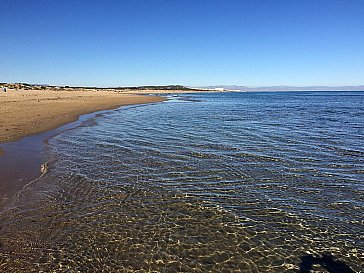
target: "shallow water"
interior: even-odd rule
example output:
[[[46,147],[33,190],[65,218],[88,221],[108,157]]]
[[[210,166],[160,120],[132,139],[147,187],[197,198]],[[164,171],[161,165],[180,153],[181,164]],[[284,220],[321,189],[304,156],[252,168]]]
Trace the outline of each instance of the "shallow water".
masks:
[[[364,267],[364,120],[364,92],[304,92],[300,93],[225,93],[185,95],[167,102],[151,105],[124,107],[51,138],[43,151],[52,161],[50,172],[19,193],[14,200],[0,216],[0,271],[112,272],[129,271],[182,272],[299,272],[311,267],[317,272],[350,269],[360,272]]]
[[[41,175],[40,165],[47,161],[48,156],[47,151],[43,152],[45,143],[48,146],[48,140],[59,134],[68,130],[72,130],[78,127],[88,126],[94,122],[93,120],[96,118],[109,113],[109,110],[103,110],[88,114],[82,115],[77,121],[66,124],[55,129],[34,135],[27,136],[13,142],[1,143],[0,148],[0,209],[20,190],[29,183]]]

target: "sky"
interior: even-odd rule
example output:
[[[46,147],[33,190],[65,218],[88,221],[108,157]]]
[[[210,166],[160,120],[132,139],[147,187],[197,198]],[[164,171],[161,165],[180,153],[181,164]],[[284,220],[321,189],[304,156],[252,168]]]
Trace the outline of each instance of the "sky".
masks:
[[[364,0],[253,0],[249,1],[219,0],[144,0],[102,0],[0,0],[0,82],[21,82],[60,85],[83,86],[127,86],[179,84],[189,86],[224,85],[242,85],[251,87],[281,85],[307,86],[312,85],[328,85],[332,86],[364,84]]]

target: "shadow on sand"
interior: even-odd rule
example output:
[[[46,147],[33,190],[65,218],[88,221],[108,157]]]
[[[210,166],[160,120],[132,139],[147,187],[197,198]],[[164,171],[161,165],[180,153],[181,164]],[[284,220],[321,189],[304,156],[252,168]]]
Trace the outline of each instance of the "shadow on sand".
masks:
[[[309,254],[301,257],[300,271],[298,272],[303,273],[310,273],[313,269],[313,265],[320,265],[328,271],[326,272],[333,273],[355,273],[350,267],[343,262],[336,260],[335,261],[333,256],[329,254],[325,254],[324,253],[322,257],[315,257]]]

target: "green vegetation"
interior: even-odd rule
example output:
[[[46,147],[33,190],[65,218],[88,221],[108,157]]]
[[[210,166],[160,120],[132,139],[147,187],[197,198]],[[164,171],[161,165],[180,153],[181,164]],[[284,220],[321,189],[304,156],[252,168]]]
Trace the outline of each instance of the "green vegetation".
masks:
[[[57,89],[55,90],[69,89],[73,89],[77,90],[78,89],[107,90],[128,91],[151,90],[168,90],[193,91],[198,91],[198,89],[194,89],[179,85],[154,86],[153,85],[147,86],[141,86],[119,87],[85,87],[79,86],[75,87],[69,86],[57,86],[42,84],[15,83],[0,83],[2,85],[9,88],[13,89],[36,90],[43,90],[47,89],[50,90]]]

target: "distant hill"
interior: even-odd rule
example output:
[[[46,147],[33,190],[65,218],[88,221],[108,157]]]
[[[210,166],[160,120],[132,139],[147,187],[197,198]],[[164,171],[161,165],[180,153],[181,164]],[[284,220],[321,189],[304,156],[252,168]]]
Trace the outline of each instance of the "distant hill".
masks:
[[[219,89],[223,88],[224,90],[243,91],[249,92],[260,91],[364,91],[364,85],[350,86],[341,86],[337,87],[327,86],[305,86],[301,87],[293,86],[277,86],[257,87],[253,88],[245,86],[231,85],[218,85],[214,86],[205,86],[200,88],[215,89]]]

